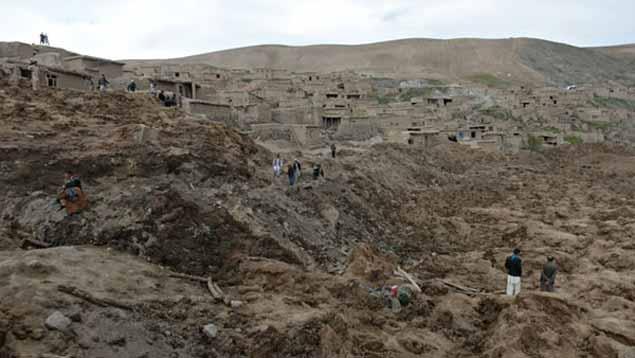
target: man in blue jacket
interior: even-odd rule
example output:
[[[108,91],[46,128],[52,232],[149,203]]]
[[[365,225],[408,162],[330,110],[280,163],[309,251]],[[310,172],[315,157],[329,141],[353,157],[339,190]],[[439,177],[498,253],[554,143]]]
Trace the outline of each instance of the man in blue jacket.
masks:
[[[515,248],[512,255],[506,258],[505,267],[507,270],[508,275],[507,278],[507,283],[506,294],[509,296],[516,296],[520,291],[521,286],[522,266],[522,261],[520,257],[520,249]]]

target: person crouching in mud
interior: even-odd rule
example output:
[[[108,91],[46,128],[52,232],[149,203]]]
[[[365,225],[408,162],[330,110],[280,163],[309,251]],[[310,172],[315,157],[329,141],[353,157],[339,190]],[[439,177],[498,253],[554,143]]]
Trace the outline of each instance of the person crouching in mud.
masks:
[[[82,188],[80,177],[69,172],[65,172],[64,177],[64,184],[57,196],[57,202],[61,207],[66,209],[67,215],[71,216],[79,212],[88,206],[87,198]]]

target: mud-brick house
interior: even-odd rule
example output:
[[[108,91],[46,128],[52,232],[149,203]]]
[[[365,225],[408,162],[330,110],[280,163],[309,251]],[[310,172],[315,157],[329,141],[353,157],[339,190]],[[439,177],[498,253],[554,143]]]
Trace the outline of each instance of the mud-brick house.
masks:
[[[40,66],[39,76],[40,84],[47,87],[68,89],[81,90],[89,90],[91,85],[90,84],[91,76],[85,73],[53,67]]]
[[[64,58],[65,67],[71,70],[78,71],[85,71],[100,76],[105,75],[107,79],[112,79],[120,77],[123,75],[123,71],[124,63],[106,59],[82,55],[78,55]]]
[[[192,114],[201,116],[213,121],[223,122],[235,119],[237,118],[232,109],[231,106],[223,104],[218,104],[200,100],[187,100],[182,103],[184,103],[184,107],[186,111]]]
[[[435,129],[419,129],[415,130],[409,130],[408,133],[409,135],[408,144],[420,146],[424,148],[428,148],[436,144],[440,143],[440,131]]]
[[[183,80],[173,80],[162,78],[156,78],[152,80],[155,83],[157,91],[161,91],[175,93],[184,97],[192,99],[197,99],[197,91],[200,87],[191,81]]]

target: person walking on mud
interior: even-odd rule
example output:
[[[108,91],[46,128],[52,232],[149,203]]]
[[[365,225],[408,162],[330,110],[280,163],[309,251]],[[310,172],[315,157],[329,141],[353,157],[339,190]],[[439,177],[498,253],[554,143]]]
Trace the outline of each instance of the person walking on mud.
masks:
[[[297,159],[295,159],[293,164],[294,172],[294,182],[297,184],[301,175],[301,165],[299,160]]]
[[[541,291],[550,292],[555,292],[555,282],[556,276],[558,269],[557,265],[553,256],[549,256],[543,268],[540,279],[540,287]]]
[[[280,159],[280,154],[277,154],[275,159],[273,161],[272,165],[273,169],[274,177],[278,177],[281,175],[283,168],[283,162],[281,158]]]
[[[336,158],[336,146],[333,142],[330,147],[331,152],[333,160],[334,159]]]
[[[522,265],[522,261],[520,257],[520,249],[515,248],[512,255],[507,257],[505,264],[505,269],[506,267],[508,275],[507,278],[507,283],[506,294],[509,296],[515,296],[519,294],[521,287]]]
[[[295,183],[295,174],[294,165],[290,164],[287,169],[288,171],[288,175],[289,183],[290,187],[293,187]]]

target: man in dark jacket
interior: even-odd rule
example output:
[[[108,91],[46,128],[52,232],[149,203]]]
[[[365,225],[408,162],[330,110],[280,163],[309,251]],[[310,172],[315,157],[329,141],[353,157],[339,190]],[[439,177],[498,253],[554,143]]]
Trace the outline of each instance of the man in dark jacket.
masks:
[[[331,144],[330,148],[331,150],[332,158],[336,158],[336,146],[333,142],[333,144]]]
[[[553,256],[549,256],[547,261],[543,267],[543,271],[540,278],[540,285],[541,291],[551,292],[555,292],[555,280],[558,269],[555,260]]]
[[[513,296],[517,295],[520,291],[521,286],[522,266],[522,261],[520,257],[520,249],[515,248],[512,255],[506,258],[505,267],[507,270],[508,275],[507,278],[507,283],[506,294],[509,296]]]
[[[98,81],[98,85],[100,92],[105,92],[107,88],[110,84],[109,82],[106,78],[104,74],[103,73],[101,77]]]
[[[292,188],[295,183],[295,173],[294,166],[291,164],[289,164],[287,170],[289,172],[287,172],[289,180],[289,184]]]
[[[134,80],[131,80],[127,87],[128,92],[135,92],[136,90],[136,84]]]

